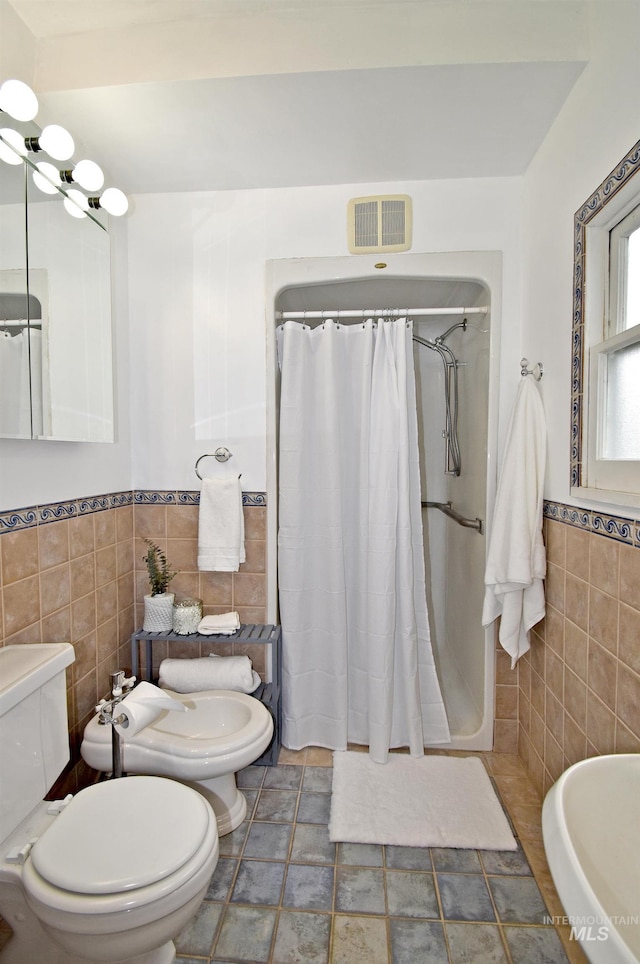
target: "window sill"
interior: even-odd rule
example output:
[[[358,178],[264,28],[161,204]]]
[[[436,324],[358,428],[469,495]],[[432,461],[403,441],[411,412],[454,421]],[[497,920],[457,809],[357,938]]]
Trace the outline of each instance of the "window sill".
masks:
[[[601,504],[605,504],[615,507],[622,507],[627,510],[625,514],[630,515],[635,519],[638,515],[637,509],[640,509],[640,494],[636,494],[630,493],[583,486],[573,486],[571,489],[571,496],[581,501],[585,500]]]

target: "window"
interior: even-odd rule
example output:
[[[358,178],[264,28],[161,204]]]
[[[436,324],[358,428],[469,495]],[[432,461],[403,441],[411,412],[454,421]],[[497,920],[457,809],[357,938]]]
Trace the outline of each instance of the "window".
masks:
[[[573,339],[572,427],[572,489],[595,500],[634,506],[640,505],[640,183],[634,183],[634,176],[640,169],[640,141],[576,214],[575,291]]]
[[[609,233],[609,291],[608,334],[612,335],[640,324],[640,204],[618,223]]]

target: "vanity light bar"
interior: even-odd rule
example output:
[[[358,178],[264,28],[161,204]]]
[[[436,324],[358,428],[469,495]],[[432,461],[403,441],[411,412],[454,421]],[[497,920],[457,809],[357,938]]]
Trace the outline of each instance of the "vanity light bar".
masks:
[[[72,135],[61,126],[53,124],[43,128],[39,135],[24,137],[12,128],[1,127],[0,132],[0,159],[10,164],[20,164],[27,153],[45,152],[56,161],[68,161],[76,150]],[[101,189],[104,183],[104,175],[99,165],[88,159],[79,160],[72,168],[59,171],[53,164],[42,162],[36,163],[33,177],[35,185],[45,193],[55,194],[62,185],[75,184],[89,192],[95,192]],[[75,217],[85,217],[88,210],[101,208],[114,216],[122,216],[128,209],[129,203],[125,194],[117,188],[108,188],[99,196],[87,197],[78,190],[63,188],[65,209]],[[33,120],[38,112],[37,97],[25,82],[11,78],[0,85],[0,111],[21,122]]]

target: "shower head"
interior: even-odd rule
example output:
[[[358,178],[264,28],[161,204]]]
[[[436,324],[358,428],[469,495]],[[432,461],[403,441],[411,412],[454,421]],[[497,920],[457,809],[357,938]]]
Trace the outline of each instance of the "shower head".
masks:
[[[435,340],[436,344],[443,344],[449,335],[455,330],[459,328],[466,330],[468,322],[465,317],[461,322],[457,322],[448,328],[442,335],[438,336]]]
[[[465,332],[468,326],[481,333],[488,333],[488,329],[483,329],[478,326],[468,322],[467,318],[464,318],[461,322],[457,322],[441,335],[435,338],[435,344],[443,344],[450,334],[457,329],[462,328]]]

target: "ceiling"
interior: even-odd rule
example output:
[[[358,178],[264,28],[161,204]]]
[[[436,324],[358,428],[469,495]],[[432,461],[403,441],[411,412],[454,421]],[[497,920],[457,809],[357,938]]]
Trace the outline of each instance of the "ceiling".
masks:
[[[347,53],[343,69],[306,69],[283,62],[283,69],[229,76],[194,76],[175,67],[172,78],[123,83],[114,58],[112,80],[60,89],[36,87],[41,104],[38,123],[57,122],[69,128],[83,152],[101,163],[111,181],[129,194],[172,191],[219,190],[460,178],[517,176],[524,173],[583,69],[585,59],[556,53],[551,57],[516,57],[492,63],[468,56],[459,62],[418,62],[416,57],[395,55],[392,63],[351,66]],[[91,37],[98,57],[101,36],[112,42],[136,30],[152,39],[157,28],[171,31],[179,43],[180,29],[209,30],[213,18],[228,24],[230,16],[255,26],[257,17],[286,18],[287,28],[313,11],[314,18],[387,14],[396,0],[63,0],[8,0],[37,43],[55,64],[56,45],[78,32]],[[482,5],[482,0],[444,0],[445,6],[463,16]],[[440,9],[443,0],[402,0],[402,11]],[[521,0],[502,0],[512,17]],[[184,64],[197,55],[185,46]],[[154,77],[151,63],[144,76]],[[144,62],[144,44],[137,53]]]
[[[398,0],[10,0],[12,6],[35,37],[56,36],[138,24],[146,24],[187,20],[201,20],[232,15],[257,16],[267,13],[289,13],[304,15],[305,8],[359,8],[368,10],[399,5]],[[419,6],[441,4],[443,0],[402,0],[403,4]],[[480,0],[446,0],[461,7]],[[503,0],[516,4],[520,0]],[[547,0],[538,0],[541,4]]]

